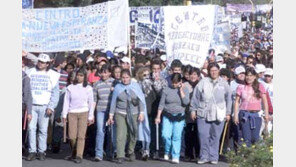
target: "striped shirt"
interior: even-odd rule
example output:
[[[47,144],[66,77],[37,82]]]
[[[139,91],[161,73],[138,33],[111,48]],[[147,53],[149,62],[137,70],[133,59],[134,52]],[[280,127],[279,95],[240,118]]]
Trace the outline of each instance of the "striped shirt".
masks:
[[[95,104],[96,102],[96,106],[97,112],[103,112],[108,111],[112,96],[112,86],[114,79],[112,78],[110,78],[105,81],[101,80],[100,80],[95,83],[93,87],[94,99]]]
[[[59,84],[59,88],[60,92],[67,86],[67,82],[68,74],[66,71],[61,69],[59,72],[56,68],[53,68],[53,70],[59,73],[60,73]]]

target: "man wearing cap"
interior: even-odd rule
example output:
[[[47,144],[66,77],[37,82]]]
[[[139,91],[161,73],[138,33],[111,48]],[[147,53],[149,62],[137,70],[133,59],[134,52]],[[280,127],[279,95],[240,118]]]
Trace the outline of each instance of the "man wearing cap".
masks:
[[[125,56],[121,59],[121,65],[122,69],[126,69],[130,70],[131,66],[131,62],[130,58],[129,58]]]
[[[37,157],[40,160],[45,160],[45,152],[47,148],[47,132],[48,128],[49,118],[53,113],[55,108],[57,105],[59,98],[59,82],[60,74],[48,68],[50,64],[50,59],[49,55],[45,54],[40,54],[38,57],[38,62],[36,67],[32,68],[27,71],[27,74],[30,79],[31,92],[32,96],[32,112],[27,114],[28,120],[29,126],[28,124],[29,136],[29,154],[26,160],[31,161],[35,159],[38,151]],[[37,151],[36,145],[36,135],[37,125],[38,127],[38,149]]]
[[[235,78],[232,82],[231,80],[230,86],[232,93],[232,105],[233,103],[232,110],[232,114],[234,114],[234,105],[236,96],[236,92],[237,88],[240,84],[244,84],[245,78],[245,68],[242,66],[237,66],[234,71],[235,75]],[[233,123],[231,125],[231,136],[233,139],[234,144],[234,148],[237,149],[241,141],[240,138],[242,138],[242,134],[241,131],[238,126]]]
[[[63,137],[63,125],[61,121],[61,114],[63,106],[64,97],[66,89],[67,83],[68,74],[67,72],[63,70],[67,64],[66,59],[64,56],[65,55],[57,55],[55,59],[55,62],[53,70],[59,73],[60,73],[59,84],[59,101],[57,106],[55,109],[55,114],[50,118],[49,127],[49,132],[52,130],[52,132],[53,133],[48,133],[48,135],[52,134],[50,137],[48,136],[48,142],[52,144],[52,149],[53,153],[58,153],[60,149],[61,138]]]
[[[258,75],[258,82],[264,84],[264,74],[266,70],[266,67],[262,64],[256,64],[255,69],[255,70]]]
[[[270,101],[269,111],[270,117],[268,118],[271,118],[270,123],[267,127],[268,127],[268,131],[270,132],[273,128],[273,122],[272,118],[273,112],[273,81],[272,83],[273,77],[273,69],[269,68],[266,68],[266,70],[264,74],[264,80],[265,82],[263,84],[264,87],[268,93]],[[261,126],[264,127],[265,127],[265,125]],[[263,122],[265,123],[264,120]]]
[[[224,60],[222,56],[218,54],[219,55],[215,57],[217,58],[215,59],[218,64],[220,68],[220,69],[225,68],[226,68],[226,64],[224,64]]]

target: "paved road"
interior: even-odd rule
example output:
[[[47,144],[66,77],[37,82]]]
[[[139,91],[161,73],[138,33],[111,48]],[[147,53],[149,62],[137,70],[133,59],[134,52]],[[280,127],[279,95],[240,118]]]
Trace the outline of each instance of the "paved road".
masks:
[[[174,166],[191,167],[201,166],[202,167],[226,167],[230,166],[225,162],[221,162],[220,161],[218,165],[213,165],[209,164],[199,165],[194,162],[182,162],[182,161],[177,165],[169,163],[171,162],[160,161],[150,160],[146,162],[139,160],[137,160],[133,162],[125,162],[122,164],[118,164],[111,162],[108,161],[94,162],[88,159],[84,159],[82,163],[80,164],[76,164],[73,162],[64,160],[63,158],[67,155],[70,155],[70,150],[69,146],[65,145],[63,145],[63,149],[61,150],[59,154],[57,154],[47,153],[46,160],[44,161],[34,160],[36,161],[27,161],[23,160],[22,162],[22,166],[25,167],[74,167],[78,166],[83,167],[97,167],[101,166],[108,167],[157,167],[170,167]]]

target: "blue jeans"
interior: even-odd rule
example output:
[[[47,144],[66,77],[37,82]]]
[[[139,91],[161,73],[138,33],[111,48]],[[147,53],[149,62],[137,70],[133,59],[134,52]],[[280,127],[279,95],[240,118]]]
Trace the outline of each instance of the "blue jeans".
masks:
[[[106,122],[108,118],[108,112],[107,114],[104,112],[97,112],[96,122],[97,126],[96,139],[96,144],[95,151],[96,157],[98,157],[103,158],[103,154],[104,150],[103,150],[105,134],[106,124]]]
[[[222,122],[215,121],[211,122],[206,121],[204,118],[197,118],[198,135],[200,143],[200,160],[209,161],[218,161],[219,157],[218,151],[219,153],[219,147],[220,139],[223,129],[224,125],[224,121]]]
[[[29,153],[35,153],[37,152],[36,145],[36,137],[37,123],[38,125],[38,151],[39,153],[43,153],[46,151],[47,147],[47,133],[49,120],[49,116],[46,113],[47,105],[39,106],[32,105],[32,119],[30,122],[28,127],[29,133],[28,138],[29,136]]]
[[[250,145],[256,142],[260,139],[260,130],[262,123],[262,119],[258,113],[254,113],[248,112],[244,110],[241,110],[239,113],[239,126],[241,127],[242,135],[244,141],[248,147],[252,146]]]
[[[172,150],[172,158],[175,159],[179,159],[180,155],[181,145],[182,133],[184,128],[185,122],[185,120],[179,121],[181,122],[173,121],[173,122],[169,120],[166,116],[163,116],[163,119],[162,124],[163,122],[162,129],[162,137],[164,141],[165,145],[165,154],[168,155],[169,155],[171,150]]]

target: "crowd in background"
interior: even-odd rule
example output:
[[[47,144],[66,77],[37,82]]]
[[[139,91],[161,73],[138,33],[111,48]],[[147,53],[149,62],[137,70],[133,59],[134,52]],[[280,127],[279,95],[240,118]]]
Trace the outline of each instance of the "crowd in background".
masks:
[[[78,52],[40,53],[22,53],[23,69],[23,150],[28,153],[26,160],[45,160],[46,151],[59,153],[63,139],[66,137],[71,147],[72,154],[65,158],[80,164],[84,156],[92,156],[94,161],[111,160],[121,163],[135,160],[135,154],[139,153],[143,160],[157,158],[159,152],[163,159],[178,164],[180,160],[189,161],[197,158],[199,164],[208,163],[217,164],[219,159],[219,152],[223,130],[227,129],[226,137],[223,141],[223,152],[234,149],[245,143],[249,146],[262,139],[262,135],[272,132],[273,96],[273,47],[272,28],[260,28],[253,30],[245,28],[242,38],[231,41],[231,50],[218,54],[214,49],[210,49],[203,67],[198,68],[183,64],[180,60],[175,60],[169,64],[166,59],[166,53],[159,50],[133,49],[129,53],[125,51],[118,51],[118,47],[111,51],[103,51],[99,50]]]

